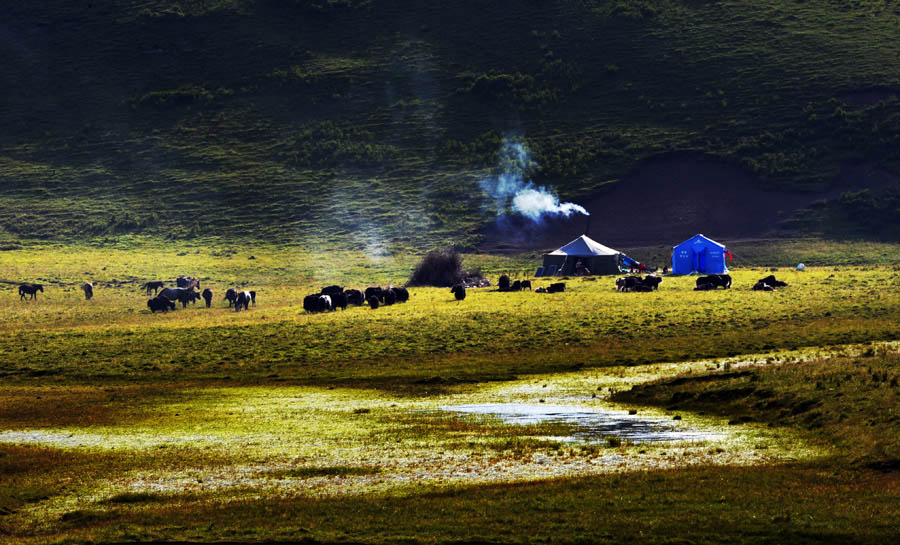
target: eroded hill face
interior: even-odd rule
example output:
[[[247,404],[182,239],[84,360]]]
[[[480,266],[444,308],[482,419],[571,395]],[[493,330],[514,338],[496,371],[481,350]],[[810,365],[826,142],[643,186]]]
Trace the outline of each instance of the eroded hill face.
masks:
[[[319,2],[262,0],[93,2],[84,4],[56,1],[7,6],[0,28],[0,56],[7,76],[0,78],[0,239],[142,233],[177,238],[213,235],[365,249],[375,253],[456,243],[471,248],[491,242],[484,234],[496,220],[497,210],[479,182],[497,173],[504,140],[522,141],[534,159],[527,178],[595,211],[611,241],[655,239],[656,231],[636,231],[604,207],[608,204],[687,232],[758,233],[805,201],[792,192],[831,192],[847,161],[867,161],[896,171],[900,136],[897,66],[900,44],[893,32],[900,15],[882,6],[851,6],[838,2],[671,2],[578,0],[506,3],[459,0],[435,3],[350,0]],[[715,161],[673,167],[666,157],[687,150]]]

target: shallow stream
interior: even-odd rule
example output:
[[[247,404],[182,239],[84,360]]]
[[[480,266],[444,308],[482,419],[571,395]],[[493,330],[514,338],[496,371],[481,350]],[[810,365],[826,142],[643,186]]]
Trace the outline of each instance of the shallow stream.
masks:
[[[575,431],[572,436],[563,439],[593,443],[604,443],[610,436],[635,443],[669,441],[704,441],[722,439],[723,434],[695,429],[681,424],[681,420],[666,420],[630,414],[626,411],[604,410],[590,410],[575,406],[521,403],[496,403],[447,406],[440,408],[445,411],[470,415],[493,416],[508,424],[529,425],[547,423],[561,423],[575,426]]]

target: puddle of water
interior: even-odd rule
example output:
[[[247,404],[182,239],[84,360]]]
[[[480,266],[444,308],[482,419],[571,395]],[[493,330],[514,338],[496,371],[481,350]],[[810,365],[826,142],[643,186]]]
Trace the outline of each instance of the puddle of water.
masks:
[[[577,431],[568,439],[594,443],[605,442],[608,437],[613,436],[636,443],[645,442],[680,441],[694,442],[723,439],[723,434],[689,428],[678,421],[654,419],[635,415],[630,415],[625,411],[590,411],[580,407],[559,405],[514,403],[444,406],[441,410],[472,415],[494,416],[509,424],[530,425],[544,423],[562,423],[577,426]]]

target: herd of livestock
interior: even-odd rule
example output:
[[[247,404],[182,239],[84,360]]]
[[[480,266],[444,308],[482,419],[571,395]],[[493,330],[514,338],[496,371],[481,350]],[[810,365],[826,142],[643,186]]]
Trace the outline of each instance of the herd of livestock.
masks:
[[[140,289],[145,289],[148,296],[153,293],[154,297],[147,301],[147,306],[153,314],[157,311],[167,312],[176,308],[176,301],[182,303],[182,308],[186,308],[191,303],[195,303],[202,298],[205,302],[207,308],[211,307],[214,292],[209,288],[204,288],[202,292],[195,291],[200,289],[200,280],[194,277],[182,276],[176,279],[176,288],[166,287],[163,281],[150,281],[142,285]],[[230,287],[226,292],[223,300],[228,302],[229,308],[233,307],[237,311],[248,309],[250,304],[256,305],[256,292],[244,290],[240,291]]]
[[[303,308],[310,313],[347,309],[348,305],[361,306],[366,304],[373,309],[408,301],[411,295],[406,287],[371,287],[361,290],[333,285],[324,288],[318,293],[308,295],[303,298]],[[176,287],[166,287],[163,281],[145,282],[140,288],[153,297],[146,302],[151,313],[175,310],[177,301],[184,307],[203,299],[208,309],[212,306],[213,291],[208,287],[200,291],[200,280],[194,277],[183,276],[176,278]],[[620,292],[650,292],[658,289],[664,278],[652,274],[643,277],[639,275],[624,276],[615,280],[616,290]],[[256,291],[230,288],[225,293],[223,300],[228,302],[228,306],[236,311],[247,310],[251,304],[256,306]],[[733,280],[729,274],[713,274],[697,277],[694,291],[715,290],[719,288],[730,289]],[[511,292],[532,289],[531,280],[510,280],[509,276],[503,275],[498,279],[498,292]],[[754,291],[774,291],[789,284],[770,275],[756,282],[750,289]],[[44,291],[42,284],[27,283],[19,285],[20,299],[36,299],[37,293]],[[532,290],[536,293],[553,293],[565,291],[565,283],[558,282]],[[456,300],[461,301],[466,298],[467,288],[466,284],[456,284],[451,290]],[[93,296],[93,284],[88,282],[80,287],[89,301]]]

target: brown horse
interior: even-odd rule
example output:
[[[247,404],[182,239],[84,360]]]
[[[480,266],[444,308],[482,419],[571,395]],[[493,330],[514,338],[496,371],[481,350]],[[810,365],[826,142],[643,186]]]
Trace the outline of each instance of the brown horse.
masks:
[[[20,285],[19,288],[20,300],[24,300],[26,295],[31,295],[30,299],[36,299],[36,295],[37,291],[44,292],[42,284],[25,283]]]

